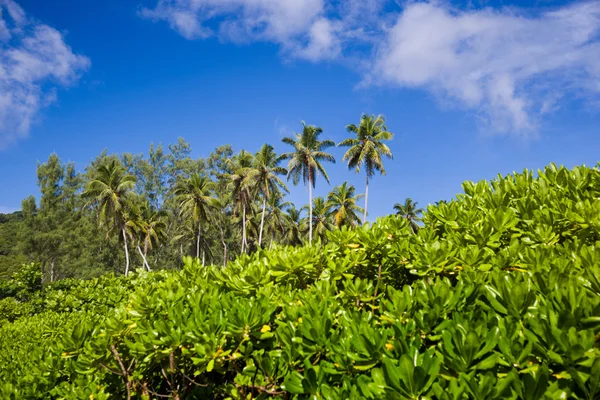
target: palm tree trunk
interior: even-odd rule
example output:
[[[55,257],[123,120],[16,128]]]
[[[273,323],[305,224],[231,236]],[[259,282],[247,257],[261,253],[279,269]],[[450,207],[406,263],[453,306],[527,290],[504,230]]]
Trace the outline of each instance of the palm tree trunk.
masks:
[[[243,211],[243,224],[242,231],[243,229],[242,236],[242,253],[246,252],[245,251],[246,241],[246,212],[245,205],[242,205]]]
[[[198,231],[196,245],[196,258],[199,259],[200,257],[200,242],[201,236],[200,238],[201,232],[201,227],[199,222],[198,227]]]
[[[148,271],[150,271],[150,267],[149,266],[146,258],[144,253],[142,251],[139,245],[138,244],[137,249],[143,260],[143,263],[145,267],[146,267]]]
[[[223,245],[223,266],[225,267],[227,263],[227,245],[224,239],[224,234],[222,226],[220,226],[221,237],[221,241]]]
[[[367,223],[366,222],[367,215],[368,197],[369,178],[368,172],[366,175],[366,183],[365,202],[364,213],[363,220],[363,224]]]
[[[124,241],[124,245],[126,260],[125,276],[127,276],[129,271],[129,255],[127,243],[127,238],[125,228],[124,226],[122,229],[122,234]]]
[[[205,265],[205,252],[203,249],[202,254],[202,267],[206,266]]]
[[[42,279],[42,283],[45,283],[45,267],[46,263],[47,262],[43,261],[41,263],[41,268],[42,276],[41,281]]]
[[[258,246],[261,247],[263,230],[264,225],[264,221],[266,209],[266,195],[263,199],[263,206],[261,220],[260,230],[259,235],[259,239]]]
[[[146,265],[148,269],[149,272],[151,270],[149,266],[149,262],[147,260],[147,251],[149,250],[145,249],[144,250],[144,257],[146,260]],[[157,260],[155,256],[155,261],[154,265],[156,266],[157,262]]]
[[[312,225],[313,221],[312,214],[312,182],[309,178],[309,245],[312,244]]]

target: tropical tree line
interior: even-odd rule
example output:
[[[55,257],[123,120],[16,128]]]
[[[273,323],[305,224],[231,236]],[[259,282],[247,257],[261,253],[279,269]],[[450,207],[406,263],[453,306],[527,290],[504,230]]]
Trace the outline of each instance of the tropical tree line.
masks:
[[[319,176],[329,183],[326,165],[337,160],[328,150],[337,144],[321,137],[323,129],[302,122],[302,131],[284,139],[289,151],[278,155],[272,145],[264,144],[255,154],[244,150],[235,154],[229,144],[215,149],[208,158],[192,159],[190,145],[182,139],[167,148],[151,146],[147,157],[132,154],[110,155],[103,151],[83,172],[76,171],[73,164],[63,164],[55,153],[46,162],[38,164],[38,183],[41,193],[39,205],[32,195],[23,201],[22,211],[10,218],[10,229],[16,231],[0,251],[0,276],[11,274],[22,262],[41,262],[45,278],[50,281],[69,276],[87,277],[110,270],[128,274],[132,267],[150,269],[179,265],[183,256],[191,255],[207,263],[224,265],[238,255],[278,244],[297,245],[315,240],[326,241],[328,231],[344,227],[355,227],[366,222],[369,182],[376,173],[385,174],[383,158],[392,159],[392,153],[386,143],[393,137],[382,116],[363,115],[359,123],[346,126],[350,137],[336,145],[347,148],[343,160],[352,171],[366,175],[365,194],[359,194],[354,186],[345,182],[337,186],[325,197],[312,197]],[[397,213],[408,220],[414,232],[418,229],[421,211],[410,198],[394,207]],[[290,182],[295,185],[301,182],[308,188],[308,204],[299,207],[286,201]],[[0,230],[7,230],[9,225],[0,224]]]

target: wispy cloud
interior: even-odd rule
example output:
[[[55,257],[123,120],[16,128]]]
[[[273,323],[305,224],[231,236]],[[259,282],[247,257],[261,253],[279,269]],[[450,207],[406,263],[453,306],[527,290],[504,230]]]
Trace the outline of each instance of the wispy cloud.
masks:
[[[27,16],[23,9],[12,0],[0,0],[0,71],[0,149],[5,148],[18,139],[27,136],[39,110],[55,101],[57,87],[72,85],[90,65],[89,58],[75,54],[65,42],[62,34],[50,26],[42,24]]]
[[[460,11],[429,3],[416,3],[408,5],[388,33],[384,43],[377,51],[376,63],[368,79],[372,84],[424,88],[455,100],[461,105],[475,110],[488,121],[487,126],[499,132],[517,132],[523,134],[534,132],[538,118],[556,108],[558,99],[564,94],[590,95],[595,96],[600,93],[600,71],[597,66],[600,62],[600,2],[589,2],[576,4],[532,17],[522,15],[516,10],[482,10]]]
[[[294,130],[287,124],[280,121],[277,117],[274,121],[274,129],[277,134],[282,138],[287,136],[291,136],[294,134]]]
[[[363,86],[390,86],[418,88],[434,93],[446,104],[451,103],[474,112],[490,131],[533,136],[541,118],[559,108],[561,99],[573,96],[594,102],[600,93],[600,1],[580,2],[535,14],[514,8],[493,9],[489,8],[454,9],[446,2],[406,2],[401,10],[384,0],[158,0],[155,7],[142,9],[140,15],[156,20],[164,20],[188,39],[215,37],[235,42],[268,41],[280,44],[284,55],[313,61],[338,60],[356,66],[364,75]]]
[[[151,19],[167,21],[171,27],[188,39],[205,38],[216,36],[224,40],[235,42],[244,42],[258,40],[270,41],[281,44],[286,51],[294,51],[299,56],[311,59],[322,59],[338,55],[338,42],[335,35],[335,24],[323,18],[325,2],[322,0],[160,0],[154,8],[141,8],[140,16]]]

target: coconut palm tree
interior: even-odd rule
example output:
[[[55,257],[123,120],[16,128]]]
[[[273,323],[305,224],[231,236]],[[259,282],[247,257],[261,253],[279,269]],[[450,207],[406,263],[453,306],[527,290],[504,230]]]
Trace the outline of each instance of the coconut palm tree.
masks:
[[[324,244],[326,240],[326,236],[327,232],[332,230],[333,226],[330,209],[328,204],[323,197],[320,196],[313,199],[313,207],[312,218],[308,223],[312,223],[314,230],[315,234],[320,238]],[[307,209],[309,208],[306,204],[302,209]]]
[[[313,203],[312,194],[312,190],[315,186],[317,174],[321,173],[329,184],[329,178],[322,164],[323,161],[336,162],[334,156],[324,151],[325,149],[336,146],[334,142],[330,140],[319,141],[319,137],[322,132],[322,128],[307,124],[302,120],[303,128],[302,133],[296,133],[295,138],[291,137],[285,137],[282,141],[287,144],[294,147],[294,151],[282,155],[281,159],[289,159],[288,168],[288,179],[292,178],[295,186],[301,177],[305,185],[308,185],[309,191],[309,245],[312,241],[312,207]]]
[[[335,187],[332,192],[329,193],[327,201],[331,211],[335,225],[339,228],[343,226],[349,226],[354,227],[360,223],[360,218],[358,214],[363,212],[363,209],[357,205],[357,201],[364,195],[360,194],[355,196],[355,187],[345,182],[343,184]]]
[[[256,187],[256,183],[259,172],[253,167],[254,163],[254,156],[246,151],[242,150],[229,162],[232,172],[229,176],[229,180],[228,189],[236,205],[236,211],[242,215],[242,236],[241,253],[247,251],[248,244],[247,235],[247,214],[250,209],[251,204]]]
[[[420,217],[423,212],[423,209],[417,207],[417,202],[415,202],[410,198],[406,198],[404,204],[396,203],[393,208],[396,210],[396,215],[406,219],[414,233],[418,233],[419,227],[418,222],[422,221],[421,217]]]
[[[281,190],[289,194],[286,184],[277,175],[287,175],[287,170],[277,165],[282,161],[275,152],[272,145],[264,144],[257,153],[254,159],[254,167],[258,172],[256,176],[256,183],[263,198],[262,210],[259,233],[258,246],[260,247],[262,243],[265,216],[266,212],[267,201]]]
[[[139,207],[134,207],[133,215],[131,215],[126,224],[130,233],[131,241],[137,241],[137,249],[143,260],[143,263],[149,272],[150,268],[147,258],[147,253],[166,237],[167,225],[165,221],[166,217],[166,213],[152,208],[147,202]],[[139,245],[143,246],[143,250]]]
[[[125,226],[127,235],[131,241],[132,245],[136,247],[142,259],[144,267],[150,270],[145,256],[142,251],[140,247],[140,243],[142,242],[143,228],[144,221],[141,215],[141,206],[140,206],[134,202],[130,206],[128,212],[126,216],[126,221]]]
[[[108,227],[108,233],[114,228],[121,232],[124,244],[126,262],[125,271],[127,277],[129,270],[129,254],[127,241],[126,224],[126,212],[129,202],[128,200],[131,195],[136,182],[135,176],[128,174],[120,161],[115,158],[110,158],[99,164],[92,173],[92,177],[87,183],[83,196],[90,199],[97,207],[99,212],[99,220],[101,224]]]
[[[382,160],[382,156],[393,158],[392,152],[389,148],[383,141],[392,139],[393,135],[386,127],[384,117],[381,115],[375,116],[363,115],[358,126],[353,124],[348,125],[346,128],[349,132],[354,133],[356,137],[349,138],[338,144],[342,147],[349,147],[342,160],[348,161],[349,170],[354,168],[358,174],[363,166],[366,172],[366,181],[365,202],[363,219],[363,223],[366,222],[368,202],[368,194],[369,180],[378,170],[382,175],[386,174]]]
[[[179,204],[180,213],[191,220],[194,227],[197,231],[196,238],[196,257],[200,259],[200,245],[202,229],[201,224],[208,220],[209,209],[219,207],[219,203],[212,193],[214,184],[209,178],[201,176],[197,173],[192,173],[189,178],[181,180],[176,184],[174,192],[175,198]]]
[[[301,210],[299,210],[293,205],[287,209],[285,220],[284,243],[293,246],[302,244],[302,237],[305,231],[301,215]]]
[[[283,236],[285,233],[286,213],[286,209],[292,206],[292,203],[283,201],[281,194],[277,195],[273,196],[269,199],[268,208],[268,218],[266,231],[270,233],[271,239],[271,245],[275,239],[276,240],[278,236]]]

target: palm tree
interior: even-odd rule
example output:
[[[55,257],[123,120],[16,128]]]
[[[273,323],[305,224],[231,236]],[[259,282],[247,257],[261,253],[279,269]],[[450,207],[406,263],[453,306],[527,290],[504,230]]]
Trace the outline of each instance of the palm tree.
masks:
[[[111,158],[99,164],[93,173],[92,177],[86,186],[83,196],[91,199],[98,206],[100,223],[108,227],[109,233],[112,228],[120,230],[123,237],[126,262],[125,274],[127,277],[129,270],[129,255],[127,242],[126,225],[126,209],[128,206],[128,198],[132,192],[136,182],[135,176],[127,174],[124,167],[118,159]]]
[[[272,145],[264,144],[257,153],[254,160],[255,167],[258,172],[256,178],[256,182],[263,198],[262,211],[259,233],[258,246],[260,247],[262,243],[263,232],[267,201],[281,190],[289,193],[285,183],[276,175],[284,175],[288,173],[286,169],[277,165],[282,161],[275,152]]]
[[[196,253],[200,252],[201,256],[202,265],[204,268],[206,256],[211,257],[212,255],[211,246],[211,241],[209,235],[205,234],[207,224],[201,225],[200,242],[197,241],[198,235],[198,228],[191,224],[184,224],[179,226],[178,227],[177,232],[171,237],[170,242],[171,245],[179,245],[179,252],[182,257],[184,254],[183,247],[183,243],[187,243],[192,237],[194,245],[196,248]],[[209,216],[209,221],[211,221],[213,217]]]
[[[313,208],[312,219],[308,222],[313,224],[315,234],[320,238],[323,243],[326,241],[326,236],[327,232],[332,230],[333,224],[331,220],[331,214],[330,209],[328,204],[323,197],[320,196],[313,199]],[[309,207],[305,206],[302,208],[305,209]]]
[[[363,223],[366,223],[368,200],[368,190],[369,180],[378,170],[382,175],[386,174],[382,161],[382,155],[392,159],[392,153],[388,146],[383,141],[392,139],[393,134],[387,130],[383,115],[373,116],[363,115],[358,126],[351,124],[346,127],[349,132],[354,133],[356,137],[347,139],[338,144],[339,146],[350,147],[344,155],[343,160],[348,162],[349,169],[355,168],[357,174],[364,167],[366,171],[366,180],[365,203],[363,219]]]
[[[313,229],[312,222],[312,189],[315,187],[316,177],[318,173],[322,174],[329,184],[329,178],[321,162],[324,161],[335,162],[334,156],[328,153],[324,152],[325,149],[336,146],[334,142],[330,140],[319,141],[319,136],[322,132],[322,128],[307,124],[302,120],[303,128],[303,133],[295,133],[295,138],[289,137],[283,138],[283,142],[294,147],[294,151],[289,153],[283,154],[281,158],[290,160],[288,164],[288,181],[292,176],[294,185],[296,185],[302,176],[303,181],[309,188],[309,245],[312,241],[312,233]]]
[[[363,209],[356,204],[359,199],[364,196],[361,194],[355,196],[355,187],[345,182],[343,184],[335,187],[331,193],[330,192],[327,199],[336,227],[349,226],[354,227],[360,223],[360,217],[356,214],[363,212]]]
[[[418,222],[422,221],[420,216],[423,212],[423,209],[417,207],[417,202],[415,202],[410,198],[406,198],[404,204],[396,203],[393,208],[396,210],[396,215],[406,219],[414,233],[418,233],[419,227]]]
[[[143,266],[150,270],[146,259],[140,247],[140,244],[142,240],[143,230],[144,221],[141,215],[141,208],[136,204],[134,203],[130,205],[127,215],[126,214],[126,220],[125,227],[132,244],[136,247],[143,260]]]
[[[271,240],[271,245],[277,237],[279,233],[282,237],[285,233],[286,214],[285,210],[293,205],[289,202],[283,202],[282,194],[278,194],[269,198],[268,209],[269,209],[267,227],[266,231],[270,232]]]
[[[127,221],[126,225],[130,228],[132,240],[137,239],[138,244],[137,249],[142,258],[147,270],[150,271],[150,267],[147,258],[147,252],[151,249],[166,237],[166,233],[167,225],[165,221],[166,215],[164,211],[160,211],[153,209],[147,202],[135,210],[132,217]],[[140,242],[143,247],[143,252],[140,246]]]
[[[181,214],[191,219],[195,230],[197,227],[196,244],[196,257],[200,259],[200,243],[202,230],[201,223],[207,222],[209,209],[219,207],[219,201],[212,195],[213,183],[209,178],[201,176],[197,173],[193,173],[189,178],[181,180],[176,184],[174,192],[176,200],[178,201]]]
[[[285,218],[285,222],[284,241],[287,245],[291,245],[293,246],[302,244],[302,236],[305,231],[303,225],[301,215],[301,210],[299,210],[293,205],[287,209],[287,212]]]
[[[229,175],[229,181],[228,188],[237,206],[237,211],[242,214],[242,238],[241,253],[245,252],[248,246],[247,235],[247,215],[256,185],[256,181],[259,171],[252,167],[255,161],[253,155],[243,150],[230,161],[230,166],[233,173]]]

